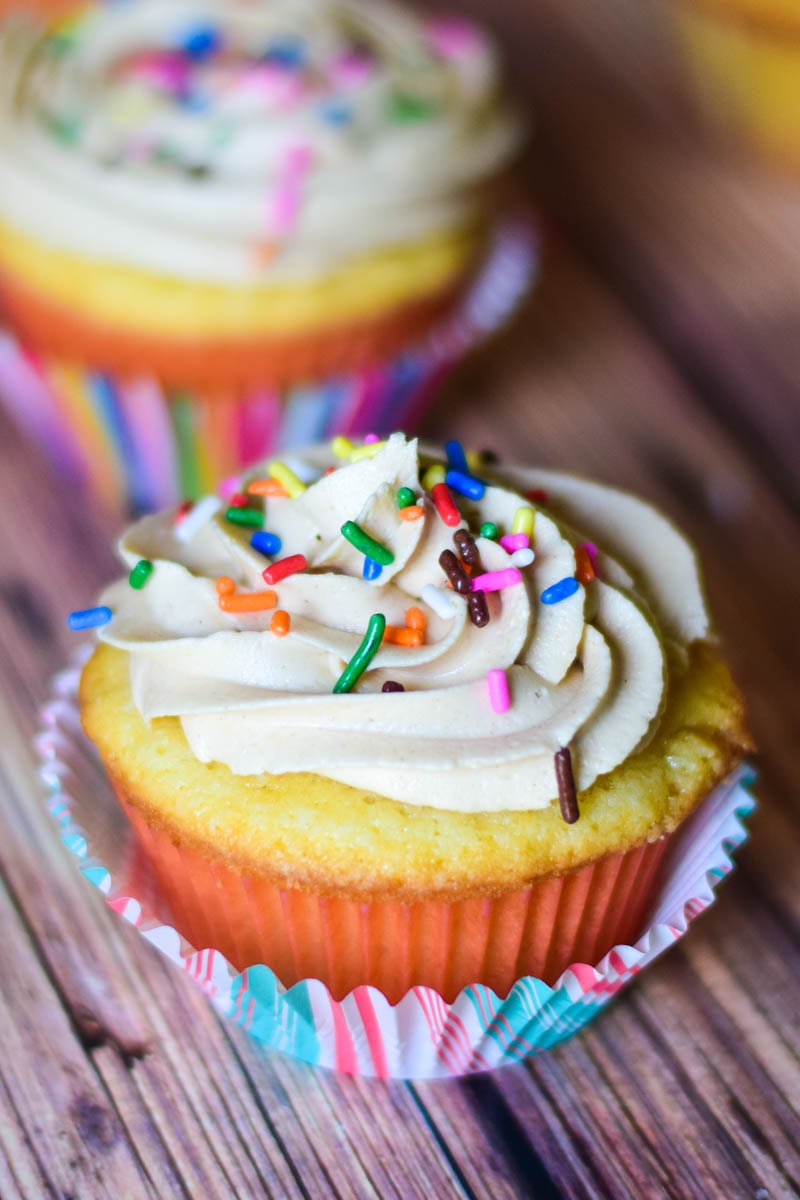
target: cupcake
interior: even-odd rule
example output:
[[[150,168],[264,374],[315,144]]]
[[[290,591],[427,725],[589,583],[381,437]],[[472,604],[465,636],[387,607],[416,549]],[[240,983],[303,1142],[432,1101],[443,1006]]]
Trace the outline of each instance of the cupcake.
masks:
[[[446,459],[398,433],[382,442],[305,449],[292,470],[280,461],[252,474],[228,509],[215,498],[139,520],[119,543],[128,576],[109,587],[97,607],[71,615],[72,627],[98,626],[100,640],[80,679],[81,715],[152,869],[175,925],[194,946],[219,949],[237,969],[265,963],[287,987],[302,979],[321,979],[337,1000],[364,983],[376,987],[393,1003],[418,984],[433,988],[449,1003],[468,984],[485,983],[502,997],[524,975],[552,984],[572,963],[596,964],[609,949],[640,937],[674,833],[730,773],[750,745],[741,702],[711,631],[694,552],[680,533],[650,505],[612,488],[556,472],[477,465],[452,441]]]
[[[795,0],[674,0],[675,19],[700,100],[714,123],[772,162],[796,170],[800,167],[800,10]]]
[[[411,423],[447,367],[505,316],[527,284],[533,253],[529,228],[511,215],[503,177],[520,144],[520,122],[500,96],[497,55],[484,34],[461,19],[421,18],[389,3],[361,0],[255,2],[250,0],[143,0],[137,4],[92,6],[43,30],[21,17],[7,21],[0,46],[0,304],[15,338],[0,342],[0,388],[23,420],[35,426],[75,476],[92,478],[105,496],[148,509],[201,494],[233,471],[278,449],[340,432],[382,430]]]

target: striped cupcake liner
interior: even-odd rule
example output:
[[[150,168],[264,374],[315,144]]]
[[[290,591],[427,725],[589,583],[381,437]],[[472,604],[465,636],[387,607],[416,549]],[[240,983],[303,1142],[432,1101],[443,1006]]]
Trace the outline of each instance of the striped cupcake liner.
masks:
[[[76,699],[80,671],[92,647],[81,648],[67,669],[55,677],[35,741],[48,808],[83,875],[103,894],[105,901],[200,987],[220,1013],[269,1048],[319,1066],[357,1075],[412,1079],[460,1076],[505,1066],[555,1046],[587,1025],[629,981],[685,934],[691,922],[714,901],[717,884],[733,869],[732,854],[748,837],[744,823],[756,805],[749,790],[754,777],[749,767],[740,769],[714,791],[674,837],[662,883],[643,932],[634,945],[616,945],[597,965],[574,963],[552,987],[531,976],[518,980],[505,1000],[480,983],[465,988],[450,1005],[432,988],[414,987],[394,1006],[374,987],[358,987],[342,1001],[335,1000],[320,981],[308,978],[286,990],[267,965],[254,965],[238,973],[217,949],[193,949],[168,921],[165,906],[94,749],[82,733]]]
[[[37,355],[23,348],[10,333],[0,334],[0,398],[20,425],[41,443],[53,463],[73,483],[101,497],[110,507],[151,511],[213,490],[222,478],[273,453],[341,434],[387,433],[398,428],[413,431],[442,381],[461,359],[507,321],[533,283],[538,269],[540,244],[531,220],[521,217],[500,225],[481,271],[457,310],[419,342],[383,365],[307,385],[207,397],[187,391],[167,391],[152,377],[121,381],[108,374]]]

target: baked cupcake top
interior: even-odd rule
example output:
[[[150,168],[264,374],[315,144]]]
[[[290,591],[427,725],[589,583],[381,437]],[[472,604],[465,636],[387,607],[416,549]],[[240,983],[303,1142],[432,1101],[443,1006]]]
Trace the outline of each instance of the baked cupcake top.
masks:
[[[43,34],[24,21],[8,23],[0,47],[0,219],[57,249],[183,279],[244,285],[255,280],[317,278],[352,258],[474,224],[480,213],[481,187],[506,165],[520,142],[519,122],[498,97],[498,67],[494,49],[481,31],[459,18],[426,20],[382,0],[141,0],[133,4],[94,6]]]
[[[209,497],[188,511],[145,517],[124,534],[119,549],[131,573],[102,596],[102,639],[129,652],[133,699],[144,719],[176,715],[198,760],[225,762],[237,775],[309,771],[410,804],[467,812],[537,809],[560,799],[566,820],[577,817],[569,782],[582,791],[646,744],[656,732],[672,672],[691,642],[708,637],[709,625],[694,553],[680,533],[652,507],[625,493],[561,473],[469,464],[458,442],[448,443],[446,464],[399,434],[355,448],[342,438],[253,472],[230,503]]]

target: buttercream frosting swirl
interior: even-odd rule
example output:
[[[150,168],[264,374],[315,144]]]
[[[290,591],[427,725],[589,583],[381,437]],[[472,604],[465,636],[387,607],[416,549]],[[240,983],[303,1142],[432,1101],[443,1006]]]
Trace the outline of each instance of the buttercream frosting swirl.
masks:
[[[34,26],[11,22],[0,42],[0,218],[45,244],[94,259],[196,281],[231,284],[316,277],[359,255],[472,226],[480,210],[481,187],[508,163],[520,140],[520,123],[498,96],[498,66],[494,48],[482,32],[461,19],[424,19],[384,0],[143,0],[129,4],[92,6],[43,35]]]
[[[453,546],[454,527],[445,524],[420,482],[417,443],[396,433],[370,457],[340,465],[327,447],[315,447],[299,456],[315,480],[300,496],[266,500],[264,526],[282,540],[280,555],[303,554],[309,568],[274,585],[279,607],[291,615],[291,633],[279,638],[269,631],[270,613],[239,614],[222,611],[214,582],[227,575],[242,592],[262,590],[266,559],[250,545],[251,532],[227,520],[223,509],[187,540],[180,540],[174,512],[144,518],[125,533],[119,547],[127,566],[149,559],[155,568],[141,591],[120,580],[101,599],[114,613],[101,638],[129,652],[133,700],[145,720],[176,715],[198,760],[224,762],[238,775],[309,771],[404,802],[460,811],[524,810],[545,807],[558,797],[553,753],[569,745],[579,790],[614,768],[654,735],[668,684],[667,642],[679,647],[708,635],[708,621],[694,554],[681,534],[652,507],[625,493],[555,472],[492,468],[481,500],[458,498],[463,527],[472,529],[485,572],[505,571],[513,564],[504,546],[476,533],[485,521],[508,533],[527,489],[546,489],[548,506],[535,505],[534,561],[519,571],[520,581],[487,595],[491,621],[481,629],[470,621],[464,599],[447,590],[439,555]],[[351,694],[333,695],[334,684],[358,647],[371,615],[380,611],[390,625],[403,626],[410,605],[424,611],[427,632],[419,647],[384,643]],[[548,588],[576,574],[575,548],[589,536],[596,545],[596,579],[554,604],[541,600]],[[341,533],[342,524],[350,519],[390,550],[394,560],[373,581],[363,578],[364,556]],[[506,712],[495,712],[489,702],[487,672],[505,671],[512,703]],[[415,522],[398,518],[398,489],[413,489],[423,513]],[[382,693],[388,679],[403,685],[405,692]],[[431,584],[438,589],[433,606],[425,602]]]

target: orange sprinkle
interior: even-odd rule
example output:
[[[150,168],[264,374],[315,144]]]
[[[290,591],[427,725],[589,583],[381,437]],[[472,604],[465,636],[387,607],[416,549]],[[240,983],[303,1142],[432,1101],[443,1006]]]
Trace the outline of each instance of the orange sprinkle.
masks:
[[[421,518],[424,514],[424,509],[418,505],[411,505],[398,510],[397,514],[400,519],[407,521],[415,521]]]
[[[392,626],[386,625],[382,641],[392,644],[413,647],[421,646],[423,642],[423,631],[419,629]]]
[[[426,629],[426,618],[424,612],[415,606],[408,609],[405,615],[405,621],[406,625],[409,629],[418,630],[424,633]]]
[[[584,546],[578,546],[575,551],[576,570],[575,576],[580,583],[585,586],[593,581],[596,577],[594,567],[590,555]]]
[[[291,619],[289,614],[283,610],[276,610],[272,616],[270,622],[270,629],[273,634],[278,637],[284,637],[290,632],[291,626]]]
[[[265,479],[255,480],[248,484],[246,490],[248,494],[253,495],[286,498],[288,493],[283,485],[276,479],[270,477]]]
[[[259,242],[254,245],[254,257],[256,262],[259,266],[266,267],[270,265],[274,260],[278,252],[278,247],[276,243],[270,242]]]
[[[231,613],[251,613],[263,611],[274,608],[277,602],[276,592],[270,590],[252,593],[236,593],[236,585],[232,579],[223,576],[217,579],[216,586],[219,607],[223,611]]]

